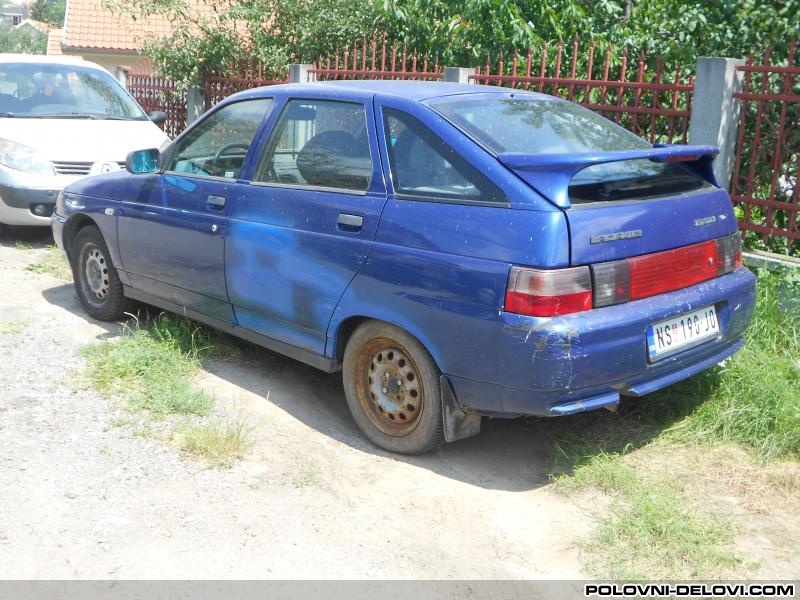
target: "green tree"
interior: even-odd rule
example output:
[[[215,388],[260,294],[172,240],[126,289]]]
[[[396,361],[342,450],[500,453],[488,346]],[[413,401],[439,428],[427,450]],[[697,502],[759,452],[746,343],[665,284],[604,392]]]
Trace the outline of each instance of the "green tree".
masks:
[[[188,85],[199,80],[206,71],[219,69],[230,59],[253,57],[281,72],[289,62],[312,62],[365,37],[372,39],[384,37],[440,59],[445,64],[475,66],[486,60],[540,46],[579,33],[581,38],[613,43],[618,55],[622,47],[653,56],[662,55],[667,63],[680,62],[689,69],[699,55],[743,57],[752,52],[763,52],[767,44],[773,44],[777,55],[785,54],[789,41],[799,33],[800,0],[628,0],[229,0],[225,5],[206,0],[214,9],[210,16],[201,16],[190,10],[189,0],[105,0],[109,7],[134,16],[157,15],[177,24],[175,32],[166,39],[147,39],[146,50],[164,72]]]
[[[18,29],[4,23],[0,23],[0,53],[46,54],[47,36],[39,31],[30,31],[29,28],[23,29]]]
[[[64,21],[66,0],[35,0],[29,5],[30,15],[32,19],[48,23],[62,28]]]

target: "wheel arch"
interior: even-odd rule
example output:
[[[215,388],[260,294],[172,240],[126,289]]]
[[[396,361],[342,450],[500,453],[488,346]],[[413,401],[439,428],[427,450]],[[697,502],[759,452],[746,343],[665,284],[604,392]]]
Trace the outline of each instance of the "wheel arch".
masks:
[[[378,316],[372,315],[358,314],[344,317],[335,323],[332,323],[327,342],[330,349],[326,354],[336,359],[341,364],[348,341],[357,328],[362,324],[369,321],[377,321],[387,323],[400,329],[412,336],[422,345],[431,356],[440,372],[444,372],[441,357],[438,353],[436,348],[432,347],[430,338],[418,327],[400,322],[385,315]]]
[[[342,365],[345,349],[350,338],[361,324],[372,321],[384,323],[394,326],[416,339],[430,355],[439,371],[443,433],[445,440],[450,442],[474,436],[480,432],[481,424],[480,414],[466,413],[458,401],[452,386],[442,367],[441,361],[426,339],[427,336],[418,334],[413,327],[409,328],[391,319],[373,317],[362,315],[352,315],[342,319],[338,322],[332,337],[335,344],[333,351],[338,364]]]
[[[64,225],[62,237],[64,245],[64,249],[71,264],[73,257],[73,242],[79,231],[84,228],[90,226],[96,227],[100,229],[96,221],[88,215],[84,213],[78,213],[71,216]]]

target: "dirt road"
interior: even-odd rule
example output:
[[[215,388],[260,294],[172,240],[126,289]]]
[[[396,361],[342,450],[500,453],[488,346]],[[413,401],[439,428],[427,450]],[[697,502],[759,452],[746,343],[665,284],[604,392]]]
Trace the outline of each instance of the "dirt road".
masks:
[[[137,436],[134,427],[116,424],[114,406],[76,377],[84,363],[78,352],[83,345],[119,335],[119,326],[91,321],[79,307],[71,284],[25,269],[46,251],[47,234],[30,237],[3,239],[0,255],[0,437],[0,578],[295,578],[574,579],[584,577],[575,538],[591,532],[591,514],[549,488],[547,476],[549,465],[548,421],[490,421],[479,437],[452,444],[429,456],[408,459],[379,451],[362,438],[347,412],[339,375],[327,375],[269,352],[258,352],[235,363],[212,363],[198,380],[229,410],[237,411],[253,428],[254,446],[231,470],[212,470],[161,440]]]

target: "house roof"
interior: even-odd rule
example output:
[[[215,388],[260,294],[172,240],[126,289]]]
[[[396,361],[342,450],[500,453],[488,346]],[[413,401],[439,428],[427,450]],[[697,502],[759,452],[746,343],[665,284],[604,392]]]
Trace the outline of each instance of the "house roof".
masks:
[[[47,23],[28,18],[22,21],[14,27],[21,28],[27,26],[32,28],[42,33],[47,33],[54,27]]]
[[[129,54],[137,54],[141,51],[143,43],[147,37],[166,37],[173,32],[173,24],[164,15],[153,15],[134,19],[130,16],[118,14],[103,6],[102,0],[67,0],[63,45],[69,49],[73,49],[118,52]],[[192,14],[204,17],[212,17],[218,14],[220,3],[209,0],[186,0],[191,8]]]
[[[64,29],[53,29],[48,32],[47,49],[46,54],[49,56],[59,56],[63,55],[61,44],[64,38]]]

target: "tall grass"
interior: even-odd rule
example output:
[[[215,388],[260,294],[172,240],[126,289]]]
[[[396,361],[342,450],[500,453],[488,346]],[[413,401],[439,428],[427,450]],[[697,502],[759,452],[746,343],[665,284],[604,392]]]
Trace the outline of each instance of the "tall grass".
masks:
[[[89,361],[88,376],[101,391],[126,399],[130,408],[147,410],[154,416],[172,413],[191,414],[208,414],[214,402],[208,394],[194,389],[191,384],[191,378],[200,367],[202,358],[223,354],[230,350],[218,332],[199,326],[191,320],[162,313],[147,327],[140,326],[137,320],[118,341],[104,341],[85,349],[84,354]]]
[[[610,510],[599,518],[598,529],[586,545],[591,570],[598,576],[619,580],[700,579],[729,577],[742,560],[733,552],[733,534],[730,524],[692,504],[674,483],[643,476],[620,460],[619,456],[599,453],[576,469],[572,477],[562,476],[557,479],[557,487],[562,491],[569,492],[589,486],[600,489],[615,499]]]
[[[718,440],[736,442],[754,448],[765,458],[787,455],[800,455],[800,309],[800,281],[795,274],[771,274],[765,271],[758,274],[757,305],[753,322],[747,332],[745,347],[724,364],[697,376],[642,402],[642,410],[654,423],[663,418],[655,414],[658,410],[686,415],[667,428],[665,435],[673,439],[691,442]]]

